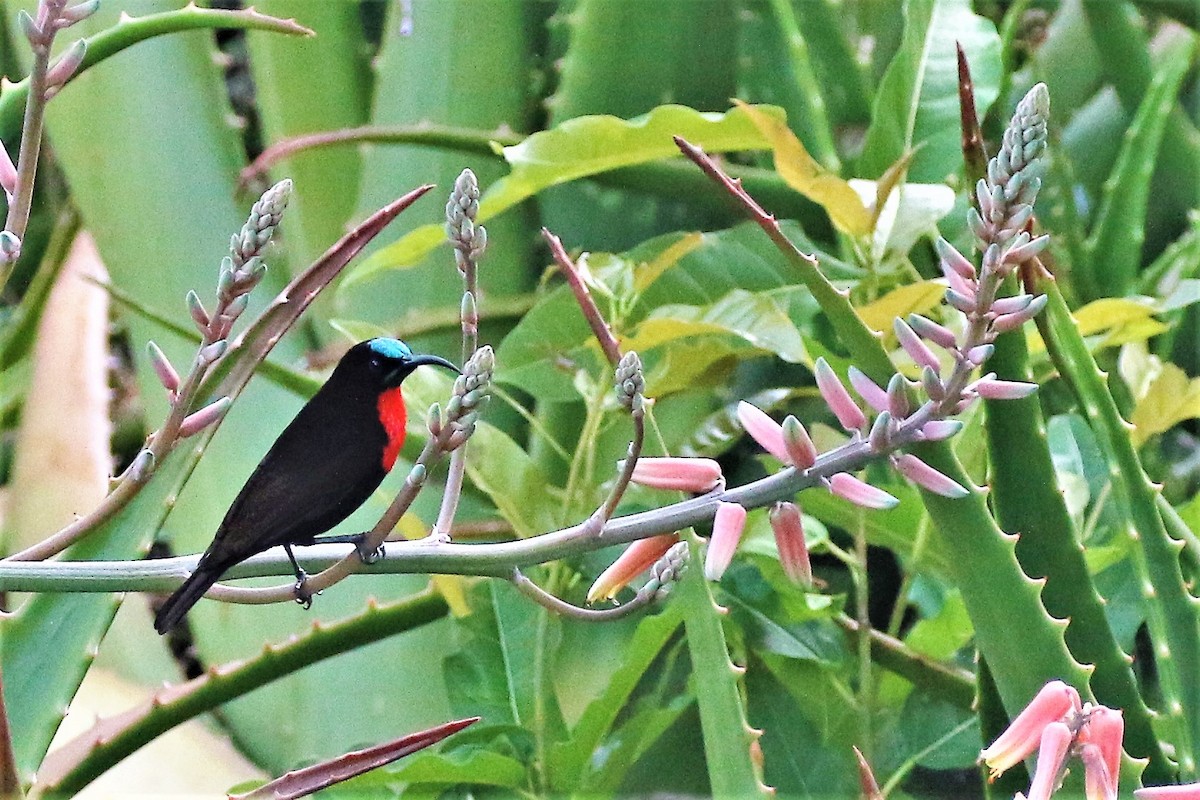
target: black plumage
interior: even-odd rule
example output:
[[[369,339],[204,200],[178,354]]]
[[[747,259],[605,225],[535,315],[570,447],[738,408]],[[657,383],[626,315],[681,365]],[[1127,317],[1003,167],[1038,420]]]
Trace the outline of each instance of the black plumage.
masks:
[[[195,571],[163,604],[154,618],[155,629],[161,634],[172,628],[227,569],[253,555],[279,545],[312,544],[315,538],[347,518],[379,487],[403,441],[405,420],[400,384],[418,365],[435,364],[457,370],[451,363],[435,356],[415,356],[400,340],[379,338],[357,344],[344,355],[329,379],[282,432],[235,498]]]

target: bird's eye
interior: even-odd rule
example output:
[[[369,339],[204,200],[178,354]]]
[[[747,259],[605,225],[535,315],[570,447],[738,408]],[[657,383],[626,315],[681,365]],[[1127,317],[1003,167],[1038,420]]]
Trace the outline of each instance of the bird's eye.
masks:
[[[372,369],[376,370],[380,370],[383,366],[383,362],[381,357],[377,356],[372,356],[370,360],[370,365]]]

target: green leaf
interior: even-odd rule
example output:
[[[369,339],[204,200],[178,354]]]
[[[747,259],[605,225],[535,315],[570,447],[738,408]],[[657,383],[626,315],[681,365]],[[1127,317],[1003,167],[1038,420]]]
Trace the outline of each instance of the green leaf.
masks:
[[[1104,187],[1104,195],[1094,228],[1085,245],[1090,263],[1104,267],[1092,270],[1096,295],[1121,297],[1133,286],[1140,264],[1152,178],[1167,120],[1175,106],[1181,83],[1191,64],[1194,41],[1189,37],[1175,40],[1162,54],[1161,65],[1155,73],[1133,120],[1124,137],[1120,156]]]
[[[579,787],[587,765],[599,750],[639,684],[646,677],[647,672],[679,629],[682,619],[677,604],[668,604],[662,613],[643,619],[625,646],[620,668],[613,674],[601,695],[589,703],[567,739],[555,745],[549,752],[547,766],[551,774],[551,784],[564,792]]]
[[[999,37],[992,22],[973,13],[969,0],[906,0],[904,7],[905,26],[903,40],[879,87],[858,173],[868,177],[877,177],[908,151],[918,148],[908,174],[909,180],[919,183],[939,183],[960,171],[962,164],[960,137],[956,42],[961,44],[970,62],[979,116],[984,117],[997,95],[1001,70]]]
[[[606,115],[573,118],[552,129],[533,134],[519,144],[502,149],[505,159],[512,167],[510,174],[490,187],[481,200],[478,221],[484,222],[548,187],[611,170],[678,155],[672,136],[679,135],[713,153],[765,148],[769,144],[742,110],[735,108],[723,114],[698,112],[686,107],[666,105],[629,121]],[[445,238],[441,224],[423,226],[375,254],[347,277],[347,285],[384,270],[401,269],[415,265]],[[777,118],[783,113],[775,107],[759,107],[765,113]]]
[[[774,354],[791,363],[802,363],[807,359],[802,338],[785,311],[771,294],[735,289],[711,306],[666,305],[655,309],[622,344],[625,348],[642,353],[680,339],[718,333],[737,336],[760,350]]]
[[[422,754],[410,758],[398,769],[384,772],[388,785],[398,782],[413,783],[480,785],[516,789],[524,787],[529,779],[525,765],[510,757],[484,749],[473,748],[466,752],[453,752],[446,754]]]

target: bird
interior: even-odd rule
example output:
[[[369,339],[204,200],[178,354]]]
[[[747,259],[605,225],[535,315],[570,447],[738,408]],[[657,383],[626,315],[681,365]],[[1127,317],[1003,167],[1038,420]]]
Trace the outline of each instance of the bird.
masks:
[[[276,546],[284,546],[296,572],[298,590],[303,584],[304,577],[290,546],[316,544],[316,537],[340,523],[367,500],[393,466],[405,438],[406,412],[400,384],[420,365],[435,365],[461,372],[453,363],[435,355],[416,355],[399,339],[380,337],[361,342],[348,349],[324,384],[281,433],[246,482],[228,510],[192,575],[158,608],[153,624],[160,635],[172,629],[227,569],[248,558]],[[355,541],[358,537],[326,537],[321,541]]]

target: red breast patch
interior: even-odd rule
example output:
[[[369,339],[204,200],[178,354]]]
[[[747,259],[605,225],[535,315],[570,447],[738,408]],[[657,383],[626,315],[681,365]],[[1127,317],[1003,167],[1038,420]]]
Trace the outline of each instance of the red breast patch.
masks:
[[[394,464],[405,439],[406,421],[406,411],[401,389],[398,387],[384,392],[379,396],[377,407],[380,420],[387,435],[387,441],[382,458],[382,467],[389,472]]]

